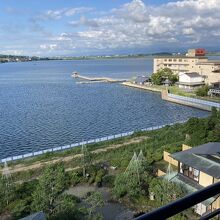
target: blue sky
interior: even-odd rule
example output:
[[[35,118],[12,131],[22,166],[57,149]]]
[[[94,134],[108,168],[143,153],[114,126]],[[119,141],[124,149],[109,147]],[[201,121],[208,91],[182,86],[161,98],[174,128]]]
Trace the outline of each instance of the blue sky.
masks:
[[[220,0],[183,0],[179,1],[157,0],[110,0],[106,1],[100,0],[64,0],[0,0],[0,54],[34,55],[41,56],[73,55],[114,54],[141,53],[147,53],[165,51],[183,51],[190,47],[204,47],[210,50],[220,50]]]

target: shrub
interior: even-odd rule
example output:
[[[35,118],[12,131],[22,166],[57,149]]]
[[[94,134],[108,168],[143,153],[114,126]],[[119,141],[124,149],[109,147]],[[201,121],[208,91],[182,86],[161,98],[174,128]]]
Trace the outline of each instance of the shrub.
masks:
[[[196,95],[199,96],[203,97],[208,95],[209,87],[208,85],[205,85],[201,87],[196,90]]]
[[[115,177],[114,175],[107,175],[102,178],[102,182],[103,186],[110,187],[111,189],[114,185]]]

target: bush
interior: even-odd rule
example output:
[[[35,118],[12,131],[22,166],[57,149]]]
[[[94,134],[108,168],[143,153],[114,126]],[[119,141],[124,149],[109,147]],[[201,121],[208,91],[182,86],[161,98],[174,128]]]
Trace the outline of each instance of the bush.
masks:
[[[196,90],[196,95],[199,96],[203,97],[208,95],[209,87],[208,85],[205,85],[201,87]]]
[[[102,179],[105,174],[106,173],[104,169],[102,169],[98,170],[98,171],[95,178],[95,182],[97,185],[101,185],[102,183]]]
[[[114,185],[115,177],[114,175],[107,175],[102,178],[102,182],[103,186],[110,187],[111,189]]]
[[[68,173],[69,175],[69,181],[70,185],[74,186],[81,182],[82,180],[82,176],[77,172],[70,172]]]

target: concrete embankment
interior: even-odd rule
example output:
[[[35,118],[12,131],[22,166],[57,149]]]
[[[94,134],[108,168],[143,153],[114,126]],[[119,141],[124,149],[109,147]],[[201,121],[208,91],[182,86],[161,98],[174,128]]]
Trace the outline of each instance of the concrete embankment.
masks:
[[[158,89],[153,87],[147,86],[149,87],[145,86],[134,84],[130,82],[123,82],[122,85],[130,87],[142,89],[150,91],[158,92],[162,92],[162,89]]]
[[[161,98],[164,100],[175,103],[187,106],[196,108],[208,111],[211,111],[212,107],[211,106],[207,106],[202,104],[195,103],[182,100],[176,99],[177,98],[172,98],[168,96],[168,92],[165,90],[161,92]]]
[[[134,84],[130,82],[123,82],[122,85],[130,87],[137,88],[150,91],[156,92],[160,92],[161,94],[161,98],[164,100],[178,104],[179,104],[183,105],[200,109],[208,111],[211,111],[212,105],[208,105],[201,103],[197,103],[193,101],[185,100],[180,99],[180,98],[175,97],[170,97],[170,96],[167,91],[168,90],[162,89],[161,89],[149,86],[140,85]],[[216,103],[213,102],[213,106],[215,106]],[[179,97],[181,97],[180,95]],[[198,98],[197,100],[199,100]],[[211,101],[210,103],[212,103]]]

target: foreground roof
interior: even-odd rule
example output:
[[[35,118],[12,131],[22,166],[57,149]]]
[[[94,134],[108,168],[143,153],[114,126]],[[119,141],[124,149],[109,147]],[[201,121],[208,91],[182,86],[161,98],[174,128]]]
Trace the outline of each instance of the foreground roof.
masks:
[[[171,157],[185,164],[203,172],[218,179],[220,178],[220,142],[213,142],[205,144],[192,148],[191,149],[172,154]]]
[[[176,183],[181,184],[184,186],[188,193],[189,194],[190,194],[199,190],[203,189],[204,187],[200,185],[194,181],[192,181],[187,177],[186,177],[183,175],[179,173],[171,179],[171,181]],[[205,206],[207,206],[214,202],[219,195],[217,195],[215,196],[210,198],[202,202]]]
[[[39,213],[35,213],[24,218],[20,219],[21,220],[46,220],[46,217],[44,213],[42,212],[37,212]]]

